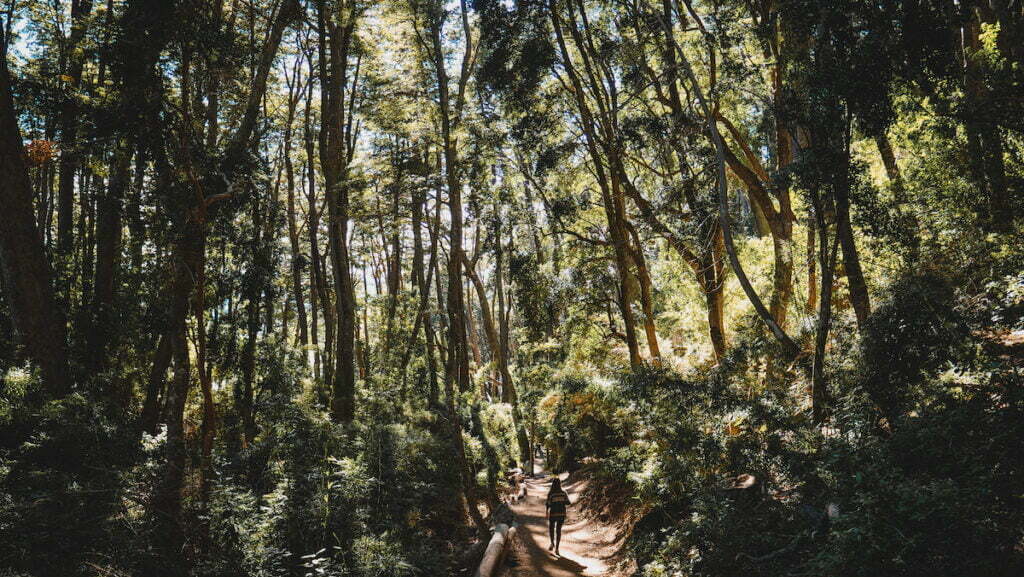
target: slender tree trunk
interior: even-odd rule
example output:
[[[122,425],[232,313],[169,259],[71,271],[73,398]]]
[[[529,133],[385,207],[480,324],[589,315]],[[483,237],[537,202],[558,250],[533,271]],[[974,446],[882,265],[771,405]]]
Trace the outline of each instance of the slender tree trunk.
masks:
[[[844,268],[848,282],[848,288],[852,305],[860,328],[863,329],[866,321],[871,312],[869,295],[860,262],[851,224],[848,192],[842,187],[838,187],[836,191],[836,202],[837,234],[842,248]]]
[[[402,390],[404,395],[406,388],[406,371],[413,352],[419,345],[419,333],[429,321],[429,317],[426,313],[429,297],[428,291],[429,283],[425,283],[424,257],[422,241],[422,230],[425,196],[421,188],[413,189],[411,200],[411,221],[413,240],[413,248],[411,275],[411,284],[418,297],[417,309],[414,321],[414,326],[408,342],[404,348],[399,365],[399,372],[402,377]],[[433,367],[429,365],[430,378],[435,378]],[[432,359],[427,359],[428,365],[432,364]]]
[[[571,82],[588,150],[601,192],[613,248],[618,280],[617,298],[624,325],[624,333],[631,367],[639,366],[641,360],[635,330],[635,321],[631,304],[631,285],[629,277],[627,240],[624,228],[625,215],[622,186],[617,169],[621,167],[621,159],[616,156],[617,148],[608,142],[614,137],[612,126],[613,119],[603,118],[604,126],[598,123],[586,99],[586,92],[579,74],[575,67],[563,33],[563,22],[555,0],[550,0],[549,13],[564,66]],[[575,44],[584,54],[587,50],[576,25],[575,17],[570,14],[571,21],[564,24]],[[592,95],[601,94],[606,89],[591,79]],[[607,160],[602,155],[598,143],[598,132],[602,132],[605,143],[603,147],[608,156]],[[603,110],[607,114],[607,106],[599,102],[599,111]],[[612,166],[610,172],[605,170],[606,161]]]
[[[100,180],[91,170],[81,170],[79,174],[78,194],[79,206],[78,217],[76,221],[77,238],[79,242],[75,254],[74,280],[78,281],[78,292],[81,298],[77,303],[68,298],[69,307],[78,306],[82,307],[86,306],[88,296],[93,294],[92,284],[93,276],[93,229],[91,225],[93,218],[93,209],[94,183]]]
[[[815,424],[821,424],[826,419],[826,407],[829,396],[824,370],[826,346],[831,323],[832,295],[835,266],[839,242],[838,235],[829,243],[828,228],[820,199],[814,209],[819,238],[818,247],[818,255],[821,272],[821,297],[819,302],[814,354],[812,365],[812,414]]]
[[[130,237],[129,248],[129,269],[134,274],[138,274],[142,268],[143,246],[145,241],[146,231],[141,212],[142,194],[145,181],[146,161],[146,155],[144,150],[140,148],[136,151],[133,183],[130,196],[125,207],[127,225]]]
[[[391,205],[390,233],[388,241],[390,248],[390,257],[388,261],[387,276],[388,306],[387,311],[388,323],[395,317],[398,296],[402,286],[402,227],[400,223],[401,195],[403,184],[403,174],[400,168],[393,187],[392,186]]]
[[[434,407],[438,404],[439,392],[437,381],[438,374],[434,352],[434,333],[429,309],[431,277],[436,266],[437,251],[433,233],[431,239],[430,265],[424,268],[424,253],[422,239],[422,228],[426,206],[426,192],[420,188],[414,193],[413,202],[413,282],[419,293],[420,302],[417,317],[423,326],[425,345],[425,351],[428,374],[428,406]]]
[[[165,393],[167,372],[172,359],[171,337],[165,332],[159,336],[147,382],[147,387],[140,420],[142,430],[152,435],[156,434],[161,417],[162,399]]]
[[[808,295],[805,309],[808,314],[813,314],[817,307],[818,290],[816,266],[817,266],[816,245],[816,225],[813,216],[807,219],[806,257],[807,277],[807,287]]]
[[[292,288],[296,307],[298,330],[298,342],[303,348],[304,359],[306,356],[306,348],[309,344],[309,331],[302,277],[303,257],[301,252],[296,213],[296,199],[294,177],[292,165],[288,152],[286,152],[286,169],[288,181],[287,212],[289,241],[291,250],[290,261]],[[290,151],[290,143],[285,146]],[[286,144],[291,140],[287,137]]]
[[[494,362],[501,377],[503,402],[507,402],[512,406],[513,418],[513,426],[515,430],[520,452],[520,459],[524,467],[529,457],[529,445],[526,437],[521,413],[519,409],[518,399],[505,351],[502,345],[499,330],[492,315],[489,300],[486,293],[486,289],[475,269],[467,259],[465,263],[466,275],[475,288],[480,304],[485,334],[490,348],[494,357]]]
[[[703,252],[701,261],[702,273],[697,273],[698,279],[703,279],[701,285],[705,293],[705,297],[710,339],[712,343],[715,360],[721,363],[727,351],[727,343],[724,318],[725,294],[724,263],[721,255],[724,249],[721,229],[716,225],[708,246]]]
[[[307,162],[306,166],[307,188],[307,229],[310,253],[309,263],[311,290],[310,289],[311,339],[313,346],[313,359],[314,379],[323,382],[329,381],[322,375],[322,358],[319,340],[319,313],[324,292],[322,277],[320,273],[321,256],[319,250],[319,220],[318,201],[316,191],[315,148],[310,115],[312,90],[312,78],[307,87],[304,114],[304,140]],[[325,316],[325,325],[329,323]],[[326,346],[330,346],[329,339]]]
[[[978,64],[977,54],[982,48],[980,33],[983,16],[975,7],[963,28],[965,48],[963,65],[965,94],[968,118],[963,125],[967,134],[969,167],[977,185],[984,197],[983,206],[981,206],[983,226],[990,232],[1010,232],[1013,227],[1013,208],[1007,185],[1002,136],[998,126],[987,118],[991,97]]]
[[[792,222],[779,222],[777,226],[772,228],[776,231],[772,236],[774,265],[773,282],[773,291],[770,301],[769,309],[771,315],[784,331],[788,325],[788,315],[793,289],[792,280],[793,272],[792,235]]]
[[[882,132],[875,137],[876,146],[882,159],[893,194],[897,212],[901,222],[902,227],[906,232],[909,248],[907,262],[912,265],[918,261],[920,256],[920,224],[915,211],[908,206],[906,187],[901,171],[891,144],[886,134]]]
[[[212,378],[208,361],[205,302],[206,270],[206,254],[204,250],[200,256],[199,275],[196,281],[197,289],[194,296],[196,343],[196,366],[201,389],[203,417],[201,425],[200,480],[200,501],[204,506],[208,504],[213,474],[213,448],[217,426],[217,416],[213,397]]]
[[[789,357],[796,358],[801,350],[776,320],[775,316],[766,308],[754,289],[745,273],[739,260],[732,236],[728,202],[728,188],[726,172],[726,166],[731,155],[729,150],[725,145],[718,130],[715,118],[689,62],[684,53],[677,48],[676,52],[679,57],[681,66],[696,96],[702,113],[705,117],[708,132],[715,149],[717,163],[717,182],[719,218],[725,249],[734,272],[742,288],[759,316],[782,346]]]
[[[715,360],[721,362],[727,349],[724,326],[724,288],[721,283],[716,283],[714,286],[704,289],[710,339],[712,344]]]
[[[116,284],[121,261],[122,209],[125,194],[129,184],[132,151],[125,140],[121,138],[114,153],[112,172],[106,192],[99,201],[95,278],[92,310],[94,315],[93,327],[89,335],[90,360],[93,372],[102,372],[106,367],[110,357],[110,348],[117,334],[117,317]],[[118,379],[112,379],[116,383],[109,395],[118,407],[128,408],[132,392]]]
[[[479,532],[486,535],[487,528],[477,506],[475,475],[471,469],[463,446],[461,417],[457,407],[457,394],[468,390],[470,385],[468,356],[465,328],[465,301],[462,287],[463,269],[463,214],[461,169],[455,132],[461,119],[466,84],[469,80],[473,47],[466,0],[460,0],[460,8],[464,49],[462,68],[454,101],[451,96],[442,40],[444,19],[438,14],[428,15],[429,46],[424,46],[430,54],[438,91],[438,109],[440,120],[445,182],[447,186],[449,214],[449,256],[447,270],[447,282],[448,347],[444,382],[449,429],[461,474],[463,496],[467,513]]]
[[[85,62],[81,44],[87,32],[87,21],[92,10],[92,0],[73,0],[71,14],[71,32],[66,48],[69,54],[67,71],[65,75],[70,95],[62,104],[59,115],[59,121],[61,140],[61,153],[59,162],[58,193],[58,252],[65,257],[71,254],[73,242],[74,184],[79,161],[78,156],[78,126],[80,112],[76,94],[80,86]]]
[[[178,233],[173,246],[174,273],[171,289],[171,325],[168,332],[169,345],[174,364],[174,374],[167,390],[167,402],[166,461],[162,478],[151,505],[152,510],[165,526],[166,550],[174,558],[180,556],[185,542],[185,529],[181,521],[182,496],[187,464],[187,456],[184,417],[188,394],[192,386],[191,365],[187,335],[187,316],[204,247],[202,229],[205,225],[205,217],[197,211]],[[167,574],[185,574],[183,562],[180,558],[173,562],[181,568],[171,571]]]
[[[633,239],[632,258],[636,268],[638,281],[640,286],[640,297],[641,307],[644,317],[644,328],[652,365],[661,365],[661,356],[655,323],[655,318],[653,306],[652,284],[641,242],[634,228],[630,225],[629,229]]]
[[[479,343],[477,328],[473,312],[472,294],[468,292],[468,288],[465,288],[466,294],[466,330],[468,337],[468,344],[473,360],[474,365],[479,368],[483,365],[483,361]],[[481,308],[487,306],[485,301],[480,301]],[[482,315],[485,314],[490,316],[490,311],[482,311]],[[492,347],[491,353],[492,357],[495,353]]]
[[[260,303],[257,290],[254,294],[248,296],[245,312],[246,318],[246,340],[243,348],[241,361],[242,377],[235,392],[235,402],[242,425],[242,447],[248,447],[256,435],[254,403],[256,352],[260,320],[259,315]]]

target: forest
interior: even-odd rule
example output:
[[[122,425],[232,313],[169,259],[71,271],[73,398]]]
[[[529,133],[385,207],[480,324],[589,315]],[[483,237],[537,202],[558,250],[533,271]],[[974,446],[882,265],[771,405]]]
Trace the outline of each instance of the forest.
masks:
[[[769,577],[1010,577],[1024,575],[1024,7],[1020,0],[0,0],[0,577],[439,577],[448,576]],[[545,498],[556,475],[569,491],[564,552],[549,551]],[[493,573],[486,569],[492,544],[508,537]]]

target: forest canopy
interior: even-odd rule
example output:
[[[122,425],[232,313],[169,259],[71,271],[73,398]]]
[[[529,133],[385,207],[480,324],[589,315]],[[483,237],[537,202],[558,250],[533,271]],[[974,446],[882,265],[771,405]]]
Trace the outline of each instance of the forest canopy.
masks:
[[[579,489],[578,515],[617,544],[608,576],[1014,576],[1024,570],[1024,2],[986,0],[0,0],[0,576],[432,576],[473,574],[498,522],[531,526],[515,496],[523,479],[555,474]],[[522,537],[504,575],[530,575],[522,555],[548,554]]]

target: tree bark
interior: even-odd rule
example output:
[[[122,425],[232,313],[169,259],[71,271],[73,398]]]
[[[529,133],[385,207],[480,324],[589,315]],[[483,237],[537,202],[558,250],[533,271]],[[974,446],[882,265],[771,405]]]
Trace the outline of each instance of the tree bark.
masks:
[[[466,275],[472,283],[476,291],[480,305],[485,334],[488,341],[488,345],[494,356],[494,362],[501,377],[502,392],[503,400],[510,403],[512,407],[513,424],[520,452],[520,460],[524,467],[529,458],[529,444],[525,434],[522,417],[518,403],[518,398],[498,329],[494,320],[485,287],[471,262],[463,254]]]
[[[187,335],[187,318],[189,311],[189,302],[195,288],[194,284],[201,262],[201,254],[206,246],[197,219],[189,219],[190,224],[180,229],[174,241],[172,256],[174,268],[171,290],[171,323],[168,333],[169,344],[174,366],[173,377],[167,389],[166,408],[167,412],[166,461],[161,480],[151,504],[152,511],[157,515],[165,529],[166,549],[173,558],[180,556],[185,542],[185,529],[181,520],[182,494],[187,464],[187,454],[184,418],[187,398],[192,385],[191,366]],[[181,567],[170,574],[185,574],[185,569]],[[177,558],[176,564],[183,563]]]
[[[118,313],[116,284],[121,261],[122,219],[123,203],[129,180],[132,152],[124,138],[117,143],[113,161],[112,172],[106,191],[99,201],[95,275],[92,311],[94,315],[93,327],[89,335],[90,360],[93,372],[102,372],[107,367],[110,356],[110,348],[116,338]],[[117,379],[113,379],[110,397],[118,407],[127,408],[130,403],[131,391]]]
[[[24,151],[11,93],[6,61],[0,61],[0,175],[0,201],[4,208],[4,218],[0,219],[0,260],[2,260],[5,292],[9,303],[13,324],[29,358],[39,365],[48,396],[59,399],[71,391],[72,379],[68,361],[65,320],[56,302],[53,287],[53,273],[43,247],[32,203],[32,189],[25,162]]]
[[[908,237],[909,249],[907,260],[910,265],[918,261],[920,254],[920,224],[915,211],[907,206],[906,186],[898,163],[890,141],[885,133],[882,132],[875,137],[875,143],[883,163],[892,190],[898,217]]]
[[[400,372],[402,376],[403,390],[406,376],[406,369],[413,351],[418,345],[419,332],[422,328],[424,334],[425,348],[424,353],[426,357],[428,385],[428,402],[432,407],[437,401],[437,374],[433,351],[433,333],[428,309],[430,298],[429,281],[425,267],[422,234],[426,197],[424,189],[417,188],[412,192],[411,221],[413,240],[413,250],[411,276],[411,283],[418,294],[419,301],[410,340],[404,350],[400,365]],[[431,259],[435,258],[437,254],[431,253]]]
[[[837,228],[836,232],[843,252],[843,261],[847,279],[849,292],[851,301],[859,327],[863,329],[871,312],[870,299],[860,262],[850,218],[850,210],[848,192],[845,186],[837,186],[835,204],[836,208]],[[826,298],[823,292],[822,298]]]
[[[826,419],[826,407],[828,400],[828,392],[824,369],[826,346],[831,323],[832,295],[836,259],[839,242],[838,235],[830,244],[827,232],[828,228],[820,199],[814,208],[819,238],[818,247],[818,255],[821,272],[821,297],[819,302],[814,354],[812,365],[812,416],[814,423],[821,424]]]
[[[624,324],[624,333],[631,367],[638,367],[641,361],[635,328],[635,319],[632,311],[628,261],[627,239],[624,229],[624,209],[622,183],[616,169],[622,162],[616,155],[618,149],[612,144],[614,119],[605,117],[612,108],[601,100],[597,101],[599,115],[604,115],[599,123],[589,105],[581,76],[573,62],[562,27],[566,28],[581,54],[586,54],[590,44],[586,43],[577,27],[574,15],[570,15],[573,21],[564,23],[555,0],[549,0],[549,13],[564,67],[571,82],[586,144],[602,195],[609,232],[614,250],[614,259],[618,281],[617,299]],[[592,95],[604,94],[606,87],[598,82],[585,56],[583,60]],[[608,163],[612,166],[610,174],[605,169],[605,160],[599,147],[598,131],[602,136]]]
[[[637,271],[636,276],[641,289],[639,295],[642,311],[644,316],[643,322],[651,363],[657,366],[661,364],[661,356],[656,329],[653,306],[652,283],[643,252],[641,241],[633,226],[628,226],[633,240],[631,252],[631,258]]]
[[[817,272],[816,267],[817,263],[816,250],[816,224],[813,216],[807,219],[806,250],[807,284],[808,295],[805,310],[809,314],[813,314],[817,307],[818,290],[817,281]]]
[[[311,317],[310,334],[313,347],[313,359],[314,379],[324,383],[329,381],[322,369],[322,355],[319,340],[319,328],[320,306],[327,312],[330,307],[326,304],[326,291],[321,270],[322,259],[319,248],[319,239],[320,215],[318,205],[314,160],[315,156],[315,147],[311,119],[312,79],[307,87],[304,115],[304,138],[306,154],[307,200],[307,229],[310,253],[310,313]],[[332,346],[331,334],[332,326],[330,315],[325,315],[325,348]]]
[[[256,351],[258,335],[260,302],[258,289],[248,296],[245,312],[246,318],[246,340],[243,349],[241,362],[242,376],[235,393],[235,403],[242,425],[242,446],[247,448],[254,439],[256,432],[255,421],[254,402]]]
[[[293,127],[298,100],[304,90],[297,85],[298,81],[296,78],[294,89],[294,95],[289,93],[288,110],[284,135],[284,161],[287,191],[287,203],[286,207],[290,252],[290,267],[293,293],[295,301],[298,328],[297,341],[302,348],[304,361],[308,360],[307,348],[309,344],[309,334],[308,321],[305,300],[305,292],[302,282],[303,257],[300,246],[299,230],[297,222],[296,192],[294,168],[291,156]]]
[[[337,325],[331,404],[331,415],[336,422],[351,423],[355,414],[355,340],[356,336],[354,287],[351,274],[348,241],[349,197],[348,168],[354,152],[352,138],[354,118],[348,113],[346,96],[350,80],[348,72],[350,51],[357,15],[354,7],[339,3],[332,12],[327,12],[328,5],[320,5],[318,13],[321,36],[321,98],[322,120],[320,158],[325,177],[328,214],[328,234],[331,252],[331,265],[335,290],[335,313]],[[351,86],[353,100],[358,77],[358,65]]]
[[[701,110],[705,117],[708,131],[716,152],[717,166],[717,181],[719,217],[725,248],[734,272],[742,288],[759,316],[783,348],[786,354],[795,359],[801,351],[799,347],[776,320],[775,316],[766,308],[751,284],[742,267],[732,237],[728,203],[728,189],[726,177],[726,168],[731,152],[725,145],[717,128],[716,120],[690,65],[689,61],[683,52],[677,47],[677,52],[684,71],[697,97]]]
[[[447,268],[448,283],[446,297],[448,321],[448,345],[444,382],[449,430],[461,473],[462,491],[467,514],[481,534],[486,534],[488,530],[477,506],[475,477],[469,465],[462,439],[461,419],[457,406],[457,392],[466,392],[470,385],[468,355],[465,328],[465,301],[462,287],[463,269],[463,212],[461,171],[456,132],[460,123],[465,99],[465,90],[470,77],[474,49],[466,0],[460,0],[459,6],[462,24],[463,57],[454,103],[451,95],[442,39],[447,9],[443,8],[427,15],[426,32],[430,35],[421,46],[430,59],[438,91],[438,112],[441,128],[441,142],[444,161],[444,175],[448,196],[449,218],[449,256]]]
[[[158,337],[158,341],[147,382],[147,388],[140,420],[142,430],[152,435],[156,434],[161,417],[161,408],[166,386],[167,371],[172,360],[171,337],[165,332]]]
[[[964,123],[968,144],[968,163],[975,181],[985,199],[982,208],[982,223],[987,231],[1005,233],[1013,229],[1014,214],[1006,179],[1003,141],[998,125],[986,118],[991,92],[986,85],[975,54],[981,50],[980,28],[985,16],[975,7],[970,7],[971,14],[963,29],[965,48],[963,56],[965,98],[967,106],[967,118]]]
[[[87,21],[92,10],[92,0],[73,0],[71,10],[71,31],[66,48],[69,54],[66,74],[69,94],[61,105],[59,123],[61,138],[61,153],[59,162],[58,195],[58,253],[65,257],[71,254],[73,243],[74,183],[79,162],[78,155],[78,125],[80,112],[77,99],[77,92],[80,86],[84,65],[84,56],[81,48],[81,44],[87,32]]]

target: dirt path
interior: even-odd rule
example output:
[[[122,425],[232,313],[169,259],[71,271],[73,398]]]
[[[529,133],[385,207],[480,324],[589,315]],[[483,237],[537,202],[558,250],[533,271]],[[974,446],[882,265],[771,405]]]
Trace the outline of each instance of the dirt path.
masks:
[[[549,542],[545,505],[546,496],[550,487],[551,478],[541,473],[537,478],[527,480],[527,496],[525,500],[512,506],[519,524],[516,542],[513,551],[513,566],[504,574],[513,577],[558,577],[581,576],[593,577],[610,575],[608,564],[617,551],[614,541],[616,530],[585,519],[577,506],[570,506],[563,530],[559,557],[547,549]],[[562,474],[563,487],[569,495],[572,503],[578,503],[580,493],[584,488],[581,482],[565,483],[566,475]]]

